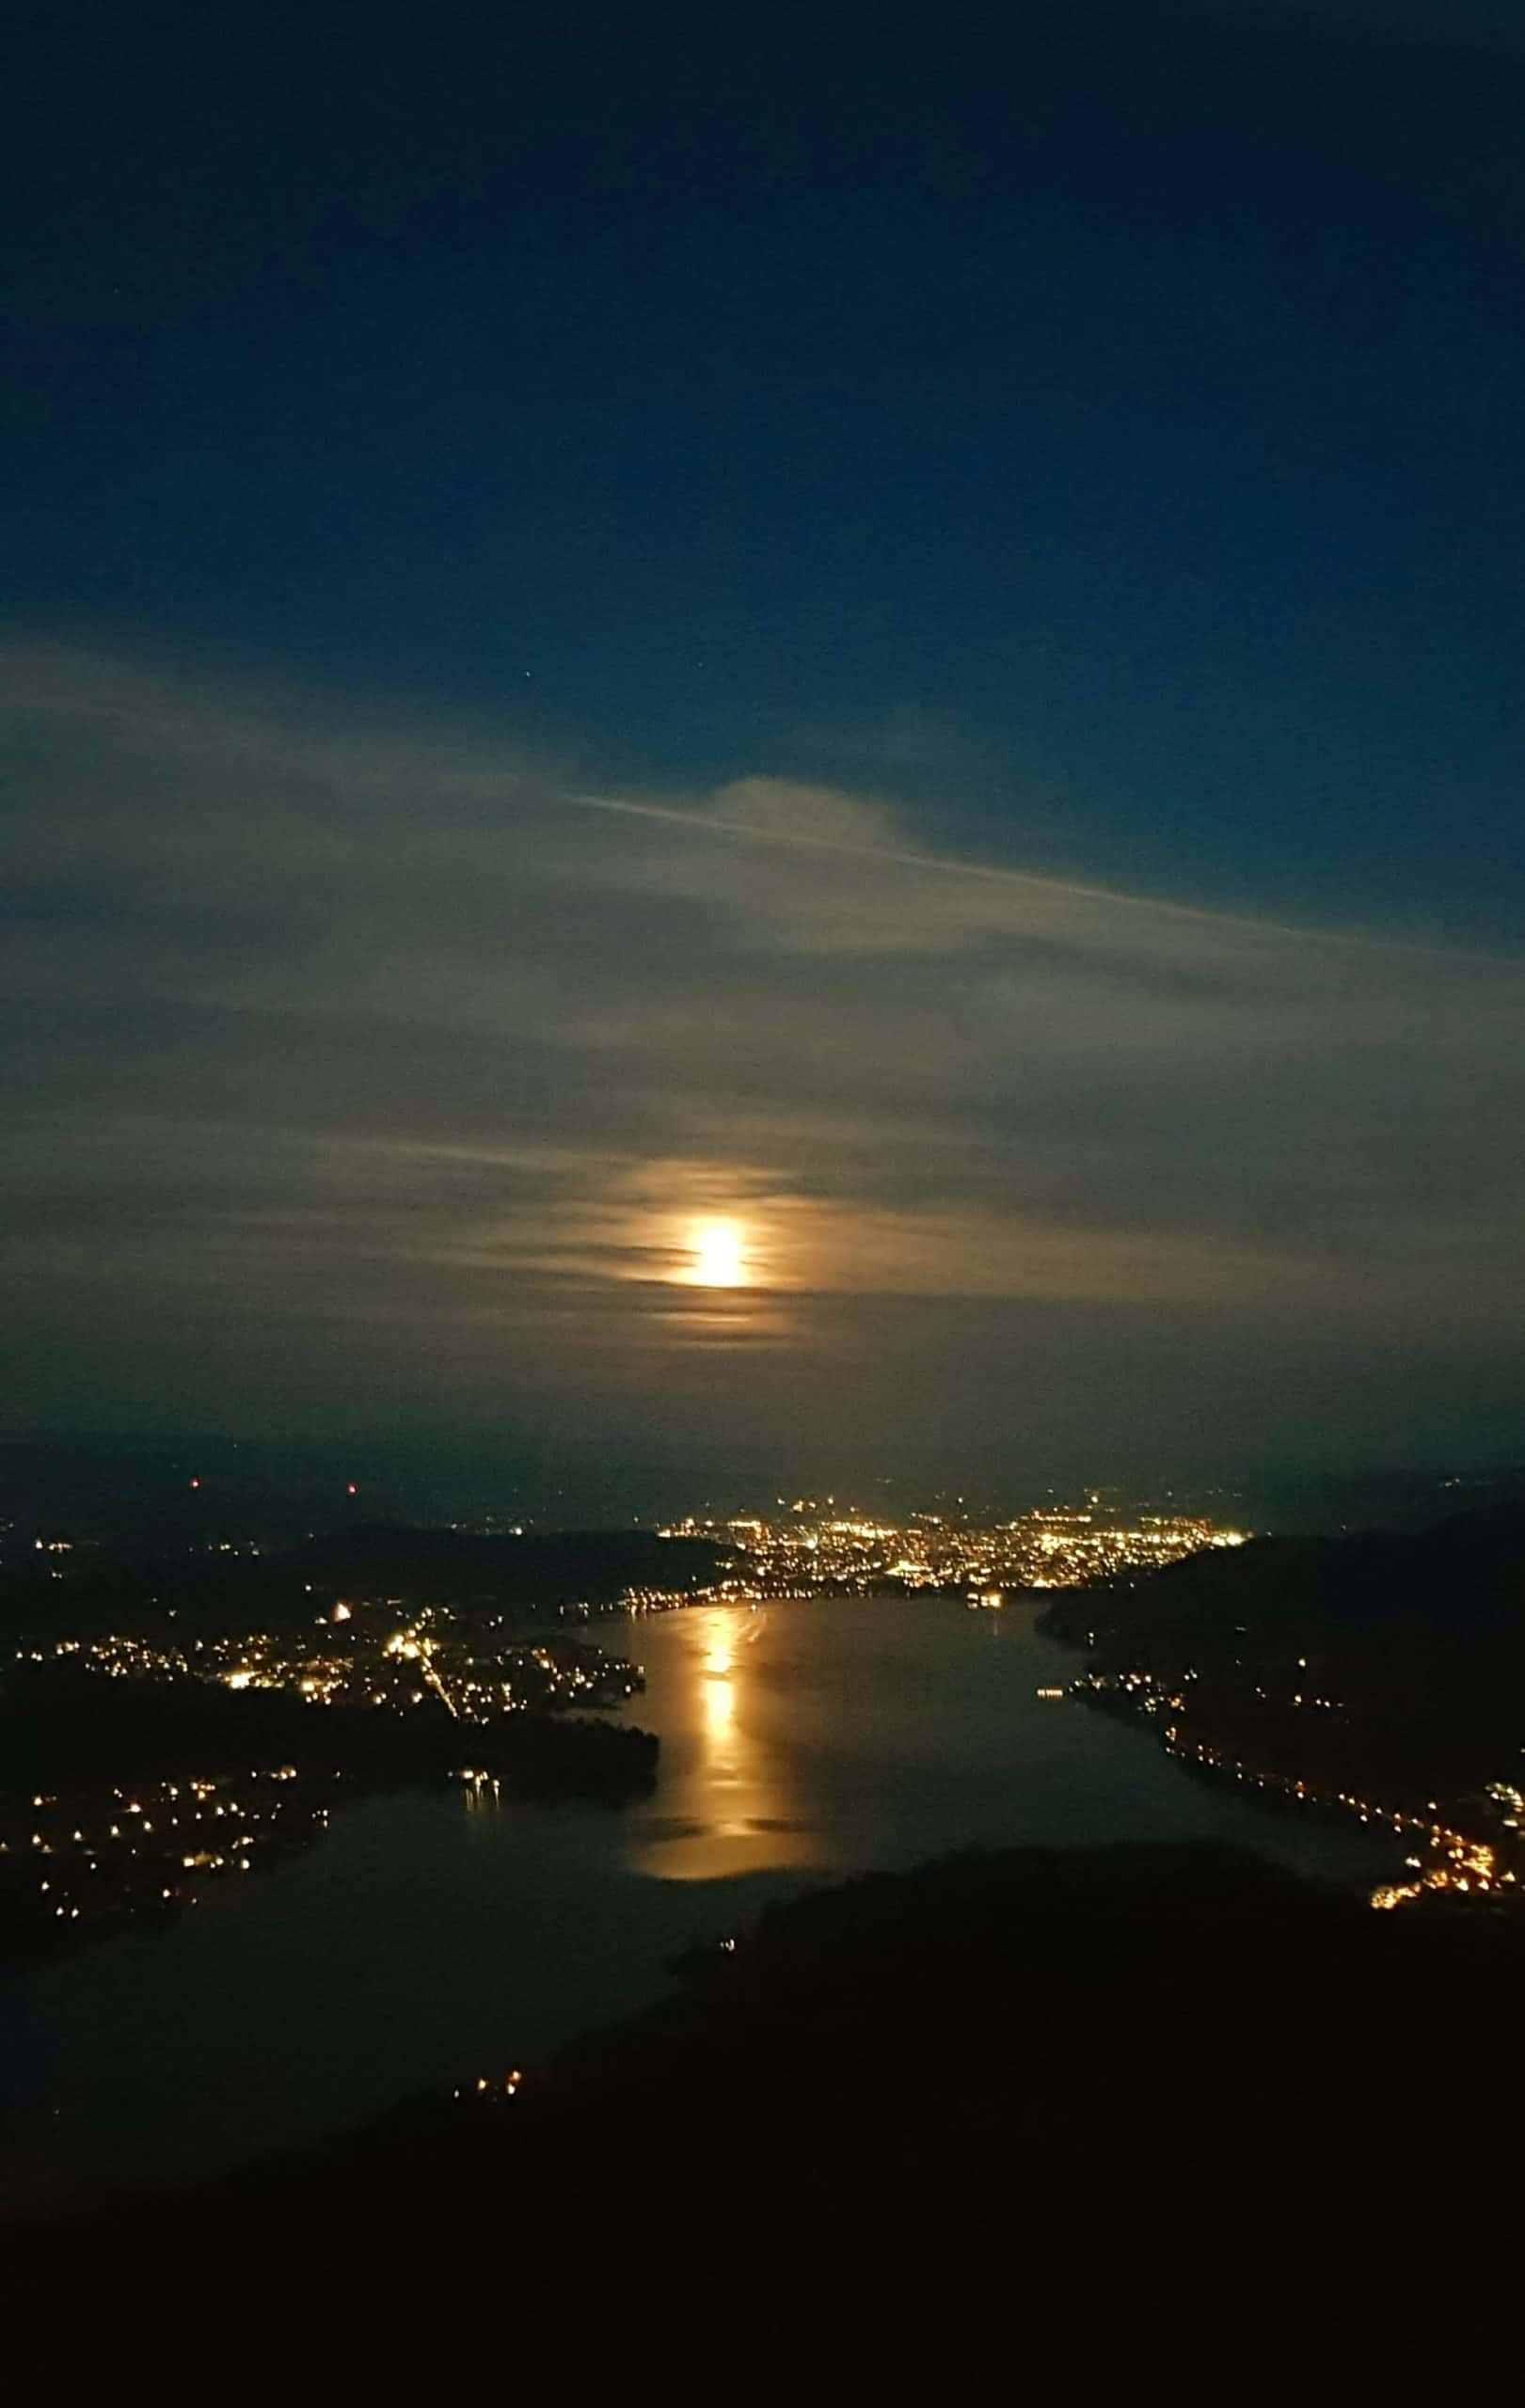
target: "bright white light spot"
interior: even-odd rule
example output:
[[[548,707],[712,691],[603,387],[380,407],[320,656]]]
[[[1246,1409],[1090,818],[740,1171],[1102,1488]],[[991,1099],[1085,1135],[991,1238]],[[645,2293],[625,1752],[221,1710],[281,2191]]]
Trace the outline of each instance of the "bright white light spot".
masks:
[[[695,1223],[691,1237],[692,1261],[690,1276],[693,1283],[708,1287],[732,1288],[746,1285],[749,1277],[743,1228],[737,1221],[714,1217]]]

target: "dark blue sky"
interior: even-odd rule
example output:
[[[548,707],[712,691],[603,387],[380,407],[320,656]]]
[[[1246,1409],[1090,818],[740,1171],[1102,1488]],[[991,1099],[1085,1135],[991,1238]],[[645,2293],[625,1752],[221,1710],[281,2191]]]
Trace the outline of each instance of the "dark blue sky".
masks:
[[[7,587],[24,623],[482,706],[621,781],[705,784],[746,771],[866,776],[992,823],[1036,862],[1306,909],[1490,930],[1517,913],[1524,387],[1525,52],[1381,41],[1381,21],[1465,32],[1456,9],[1314,8],[1300,38],[1257,8],[988,11],[559,9],[75,10],[40,8],[30,36],[40,90],[10,138],[24,219],[11,424],[22,474]]]
[[[1525,376],[1525,47],[1512,10],[1417,0],[1030,8],[28,8],[9,62],[6,592],[25,838],[10,909],[22,946],[27,1104],[78,1091],[79,1125],[144,1093],[184,1132],[214,1117],[251,1060],[251,1092],[278,1089],[265,1015],[301,1016],[315,960],[402,940],[403,856],[435,825],[465,849],[495,808],[437,800],[438,761],[508,764],[536,788],[685,809],[739,782],[746,841],[929,853],[1276,922],[1515,954],[1525,876],[1519,824]],[[605,942],[707,950],[738,897],[689,864],[564,855],[555,837],[512,832],[538,916],[480,1040],[494,1066],[459,1093],[413,1050],[373,1111],[436,1117],[485,1143],[479,1087],[501,1093],[500,1140],[546,1137],[544,1094],[579,1086],[590,1127],[621,1117],[624,1072],[535,1062],[534,1045],[570,1043],[565,998],[520,992],[548,927],[597,926]],[[652,1120],[625,1137],[626,1204],[647,1160],[711,1164],[708,1202],[795,1196],[908,1211],[904,1179],[864,1139],[850,1174],[806,1129],[784,1140],[783,1031],[772,1080],[739,1039],[698,1132],[648,1063]],[[1490,990],[1473,1023],[1410,997],[1370,1055],[1326,1082],[1329,1125],[1393,1144],[1389,1196],[1455,1138],[1426,1112],[1472,1079],[1460,1027],[1486,1035],[1475,1092],[1497,1112],[1504,1007]],[[1215,1058],[1213,1102],[1184,1101],[1201,1033],[1174,1031],[1150,1071],[1195,1133],[1152,1144],[1142,1186],[1116,1108],[1041,1184],[1046,1228],[1134,1221],[1183,1244],[1206,1109],[1232,1111],[1234,1046]],[[382,724],[421,768],[412,820],[390,821],[389,901],[308,877],[339,841],[324,814]],[[221,879],[177,895],[116,848],[132,813],[163,809],[209,727],[278,767],[244,784],[223,765],[197,808]],[[1267,1139],[1234,1125],[1211,1238],[1357,1245],[1349,1194],[1270,1198]],[[980,1166],[938,1139],[949,1190],[914,1207],[984,1212],[1014,1149],[1030,1175],[1056,1123],[979,1068],[987,1029],[945,1078],[990,1110]],[[818,1026],[837,1027],[843,958],[893,978],[912,915],[851,905],[808,938]],[[148,1022],[134,1038],[94,985],[116,944],[121,996],[217,1014],[211,1097]],[[746,1028],[767,1019],[739,921],[710,966]],[[1499,1396],[1468,1423],[1464,1344],[1437,1429],[1486,1445]],[[213,993],[195,940],[261,963],[254,990]],[[183,1145],[143,1211],[160,1231],[186,1204]],[[56,1003],[58,949],[25,952],[40,928],[80,943],[80,984]],[[83,1383],[108,1419],[141,1395],[119,1365]],[[922,1022],[854,1037],[853,1064],[913,1048]],[[994,943],[987,919],[933,914],[954,952]],[[354,1066],[338,1054],[310,1121],[331,1128]],[[1472,1196],[1501,1227],[1502,1173],[1471,1164]],[[186,1304],[180,1368],[200,1361],[201,1307]],[[70,1418],[66,1381],[40,1380],[37,1412]],[[1277,1039],[1275,1080],[1297,1092],[1297,1048]],[[1225,977],[1214,937],[1180,978]],[[663,1042],[708,1003],[671,995]],[[815,1109],[839,1122],[857,1067]],[[879,1102],[915,1127],[924,1094]],[[301,1318],[286,1287],[268,1327]]]

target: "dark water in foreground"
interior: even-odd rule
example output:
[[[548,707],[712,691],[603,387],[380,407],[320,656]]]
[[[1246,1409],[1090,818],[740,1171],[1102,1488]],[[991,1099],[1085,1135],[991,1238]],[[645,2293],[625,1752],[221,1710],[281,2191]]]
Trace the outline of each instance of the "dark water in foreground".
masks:
[[[1073,1674],[1075,1660],[1035,1634],[1027,1606],[977,1614],[947,1601],[890,1598],[694,1609],[602,1625],[594,1635],[645,1664],[649,1687],[631,1713],[663,1740],[659,1790],[635,1809],[500,1804],[457,1793],[377,1799],[337,1814],[329,1838],[310,1855],[207,1902],[167,1932],[116,1940],[8,1986],[0,2017],[6,2104],[16,2134],[3,2192],[6,2202],[62,2195],[96,2179],[199,2173],[361,2119],[408,2093],[544,2054],[574,2032],[644,2004],[664,1987],[663,1960],[691,1941],[717,1936],[763,1901],[865,1867],[904,1865],[961,1845],[1088,1845],[1121,1839],[1229,1838],[1309,1872],[1364,1881],[1386,1872],[1393,1857],[1358,1825],[1256,1812],[1226,1790],[1200,1787],[1167,1760],[1149,1733],[1035,1693]]]

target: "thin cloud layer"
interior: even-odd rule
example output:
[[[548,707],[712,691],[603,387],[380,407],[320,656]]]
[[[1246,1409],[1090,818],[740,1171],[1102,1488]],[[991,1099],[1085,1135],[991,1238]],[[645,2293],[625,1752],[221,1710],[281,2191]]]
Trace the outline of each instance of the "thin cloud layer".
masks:
[[[1291,1448],[1309,1396],[1373,1448],[1461,1431],[1470,1391],[1485,1422],[1512,1394],[1499,1366],[1519,1284],[1525,977],[1518,964],[1125,896],[937,853],[913,817],[865,795],[753,776],[699,798],[584,795],[481,733],[147,674],[78,656],[15,652],[0,670],[9,732],[0,993],[8,1028],[2,1259],[13,1309],[14,1417],[119,1421],[167,1392],[227,1424],[495,1413],[610,1434],[639,1415],[653,1447],[678,1452],[723,1413],[755,1453],[850,1410],[869,1455],[918,1432],[1037,1434],[1138,1418],[1196,1434],[1217,1397],[1236,1443]],[[747,1286],[710,1297],[680,1283],[694,1220],[718,1213],[746,1229]],[[1394,1397],[1386,1428],[1371,1369],[1380,1361]]]

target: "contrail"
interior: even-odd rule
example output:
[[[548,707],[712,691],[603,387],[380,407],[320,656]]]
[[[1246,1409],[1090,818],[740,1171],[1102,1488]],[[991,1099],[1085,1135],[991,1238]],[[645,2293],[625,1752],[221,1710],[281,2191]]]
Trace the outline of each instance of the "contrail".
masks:
[[[1349,928],[1325,928],[1136,894],[1084,881],[899,847],[877,847],[802,831],[764,828],[702,810],[613,796],[564,792],[555,799],[575,808],[677,828],[687,832],[807,852],[1003,888],[1039,903],[1062,900],[1170,924],[1229,931],[1306,946],[1364,951],[1428,960],[1445,960],[1519,975],[1525,959],[1471,947]],[[236,725],[184,707],[172,708],[131,689],[103,701],[73,693],[62,704],[44,694],[43,705],[79,717],[132,723],[163,738],[184,738],[188,733],[223,749],[260,750],[300,760],[309,759],[311,745],[294,745],[279,714],[239,711]],[[502,779],[489,770],[445,768],[437,773],[440,786],[477,791],[499,788]],[[426,774],[426,756],[413,764],[419,775]]]
[[[1040,901],[1059,898],[1198,927],[1232,930],[1305,944],[1360,949],[1434,959],[1447,959],[1519,974],[1525,964],[1518,957],[1501,956],[1465,946],[1350,929],[1322,928],[1158,898],[1003,865],[893,848],[862,845],[802,831],[762,828],[719,815],[668,805],[591,794],[567,794],[564,800],[579,808],[678,827],[691,833],[728,836],[743,841],[819,853],[1006,888]]]

